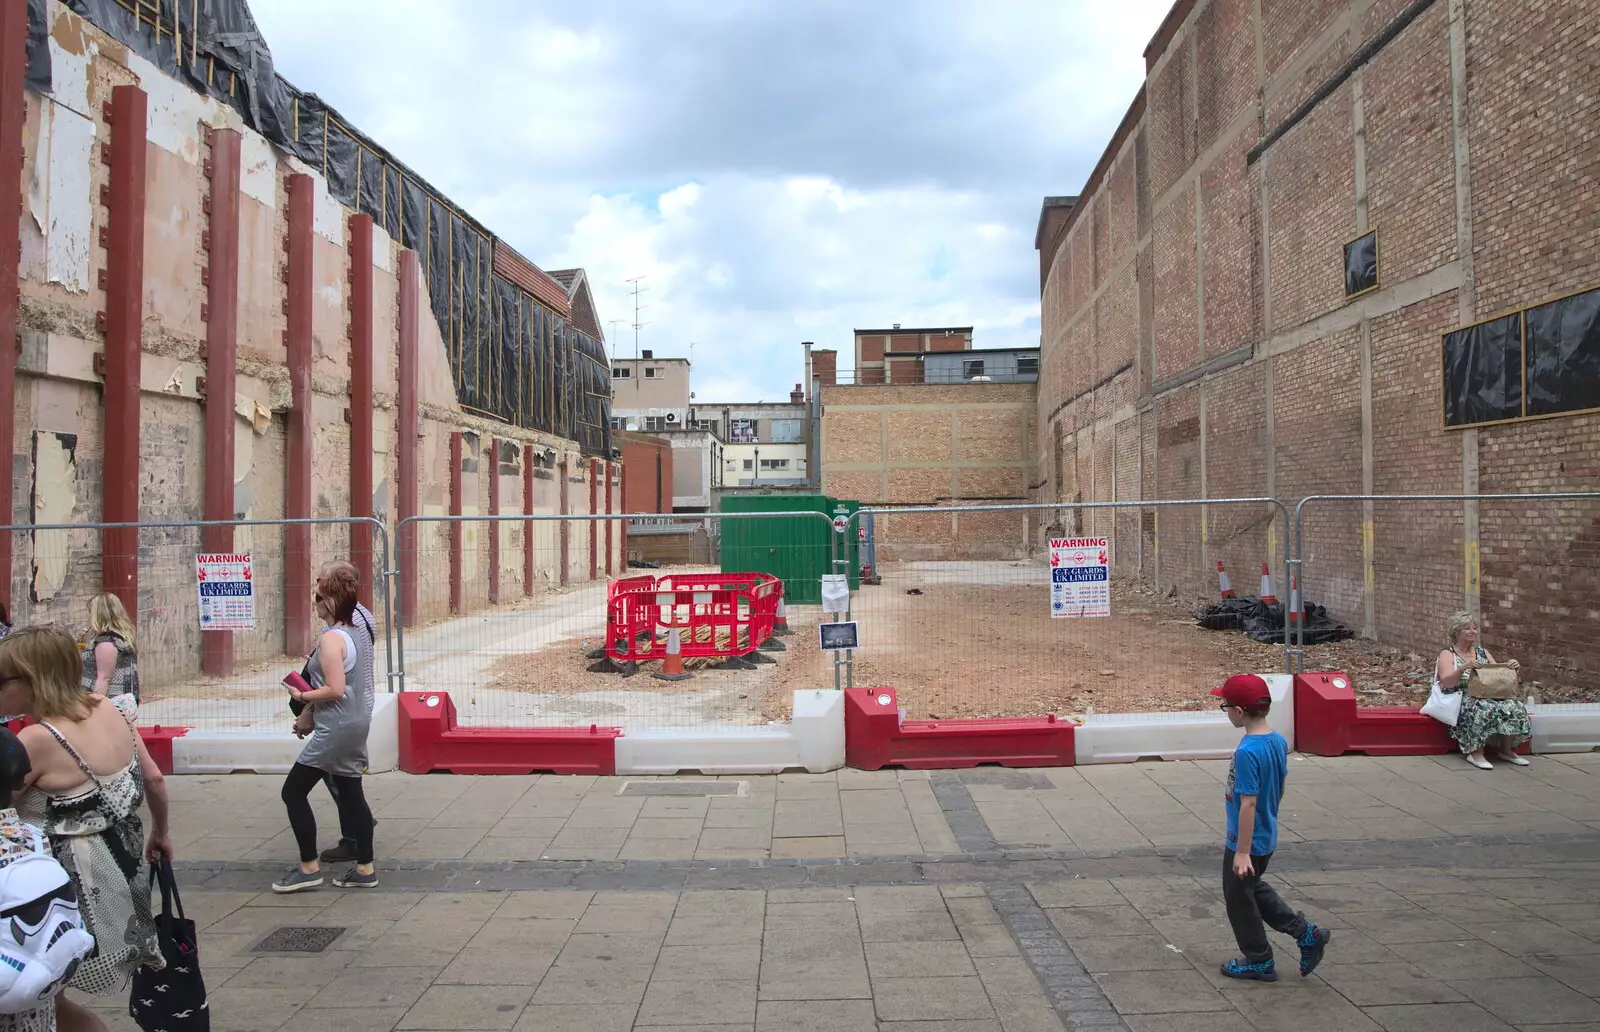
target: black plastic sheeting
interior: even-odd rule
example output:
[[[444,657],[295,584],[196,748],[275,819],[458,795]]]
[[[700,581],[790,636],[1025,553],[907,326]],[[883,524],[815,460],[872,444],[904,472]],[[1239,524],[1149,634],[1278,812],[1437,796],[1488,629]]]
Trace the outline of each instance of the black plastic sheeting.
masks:
[[[1513,314],[1446,334],[1443,343],[1444,417],[1446,426],[1461,427],[1518,418],[1523,415],[1522,344],[1522,313]]]
[[[1526,325],[1527,416],[1548,415],[1600,408],[1600,289],[1528,309],[1525,314]]]
[[[1378,273],[1377,236],[1375,231],[1368,233],[1345,246],[1345,293],[1348,298],[1375,288],[1378,284]]]
[[[245,0],[204,0],[199,4],[142,4],[135,0],[64,0],[65,5],[189,88],[235,108],[252,129],[326,178],[331,196],[347,207],[371,216],[396,240],[419,253],[434,315],[451,362],[458,399],[464,407],[525,428],[553,433],[577,442],[586,453],[607,455],[611,451],[609,367],[602,342],[568,325],[516,285],[493,274],[494,236],[391,154],[352,127],[315,94],[299,91],[275,72],[271,54]],[[29,0],[28,85],[40,93],[50,91],[49,0]]]
[[[1197,623],[1210,630],[1236,630],[1257,641],[1269,644],[1284,644],[1286,608],[1282,603],[1269,604],[1256,597],[1235,597],[1209,603],[1196,614]],[[1321,644],[1349,639],[1355,635],[1350,628],[1331,619],[1324,607],[1305,601],[1304,606],[1304,644]]]

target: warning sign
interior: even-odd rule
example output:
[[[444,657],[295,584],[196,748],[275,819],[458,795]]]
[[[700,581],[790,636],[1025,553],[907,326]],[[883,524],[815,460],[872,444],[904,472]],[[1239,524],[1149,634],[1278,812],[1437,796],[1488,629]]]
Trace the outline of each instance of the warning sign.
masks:
[[[253,630],[255,626],[255,613],[251,555],[246,554],[201,554],[196,556],[196,571],[201,629],[207,631]]]
[[[1092,538],[1063,538],[1050,540],[1051,614],[1053,618],[1081,618],[1110,617],[1109,570],[1109,540],[1105,537]]]

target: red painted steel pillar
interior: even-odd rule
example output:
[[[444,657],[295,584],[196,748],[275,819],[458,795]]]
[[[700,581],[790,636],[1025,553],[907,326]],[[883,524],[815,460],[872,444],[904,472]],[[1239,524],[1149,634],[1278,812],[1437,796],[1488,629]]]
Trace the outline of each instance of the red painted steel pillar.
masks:
[[[589,566],[588,578],[592,581],[598,578],[598,528],[595,521],[589,519],[588,524],[589,532],[588,536]],[[591,459],[589,474],[589,501],[588,512],[591,516],[598,512],[598,503],[600,464],[598,460]]]
[[[559,524],[559,541],[560,565],[559,584],[564,587],[570,584],[570,541],[571,521],[563,518]],[[568,457],[563,456],[559,469],[559,495],[560,512],[563,517],[571,515],[570,482],[570,470]]]
[[[626,465],[622,469],[622,477],[620,489],[619,509],[624,518],[620,521],[620,544],[621,548],[620,561],[622,575],[627,577],[628,565],[628,499]]]
[[[524,548],[523,567],[523,597],[531,596],[536,572],[535,539],[535,523],[531,519],[524,522],[523,541]],[[534,485],[535,479],[533,466],[535,453],[533,444],[525,444],[523,448],[522,479],[523,499],[523,514],[531,517],[534,513]]]
[[[102,515],[104,522],[136,522],[139,518],[140,447],[140,397],[144,269],[147,109],[147,95],[135,86],[116,86],[107,112],[111,138],[107,154],[110,166],[110,184],[105,196],[110,211],[102,240],[108,250],[105,312],[103,504]],[[102,589],[118,595],[131,616],[138,617],[138,529],[116,528],[102,531]]]
[[[457,616],[462,612],[463,594],[463,574],[464,524],[458,520],[449,523],[450,555],[450,612]],[[451,433],[449,447],[450,476],[449,487],[450,516],[459,517],[463,515],[463,435],[460,431]]]
[[[606,550],[605,569],[608,577],[613,576],[615,555],[614,546],[614,527],[615,521],[608,519],[605,524],[605,546]],[[605,511],[609,516],[615,513],[613,492],[614,482],[614,467],[612,463],[606,461],[602,465],[605,475]]]
[[[26,117],[24,80],[26,75],[27,7],[25,0],[6,0],[0,11],[0,126],[0,197],[11,196],[21,212],[23,141]],[[19,267],[20,251],[20,218],[0,218],[0,340],[9,351],[0,357],[0,410],[8,414],[0,418],[0,454],[5,464],[6,476],[0,476],[0,525],[10,525],[14,518],[14,481],[10,474],[16,449],[15,432],[15,377],[18,354],[17,324],[20,295]],[[0,531],[0,604],[11,607],[13,536],[10,531]]]
[[[420,260],[416,251],[408,249],[400,254],[399,298],[398,401],[397,431],[398,513],[401,520],[419,515],[418,452],[419,422],[418,393],[419,376]],[[419,581],[417,525],[402,523],[399,535],[402,616],[405,626],[414,626],[418,618]]]
[[[489,534],[488,549],[489,564],[488,583],[489,600],[492,605],[500,602],[500,559],[501,529],[499,523],[492,520],[486,525]],[[494,518],[501,513],[501,494],[498,455],[498,441],[492,437],[487,439],[486,460],[482,465],[487,468],[489,479],[489,515]]]
[[[374,445],[374,243],[373,220],[370,215],[356,214],[348,220],[349,233],[348,248],[350,267],[350,393],[350,517],[364,518],[373,516],[374,471],[373,467]],[[361,583],[360,598],[370,606],[374,600],[373,537],[371,525],[363,522],[350,524],[350,560],[357,568]]]
[[[291,391],[287,425],[285,516],[292,519],[312,517],[312,456],[313,434],[311,371],[313,334],[315,184],[311,175],[297,174],[289,178],[287,294],[288,319],[285,339]],[[284,528],[286,650],[291,654],[307,653],[311,649],[313,612],[312,530],[309,525],[292,525]]]
[[[204,514],[204,519],[230,521],[236,518],[234,457],[236,428],[237,352],[240,263],[240,207],[241,137],[235,129],[211,131],[211,157],[207,167],[210,190],[204,209],[209,213],[209,229],[204,245],[209,251],[203,277],[207,288],[206,331]],[[232,674],[234,662],[234,633],[228,630],[202,633],[202,669],[207,675],[224,677]],[[236,545],[233,526],[206,526],[201,533],[202,550],[209,553],[232,553]]]

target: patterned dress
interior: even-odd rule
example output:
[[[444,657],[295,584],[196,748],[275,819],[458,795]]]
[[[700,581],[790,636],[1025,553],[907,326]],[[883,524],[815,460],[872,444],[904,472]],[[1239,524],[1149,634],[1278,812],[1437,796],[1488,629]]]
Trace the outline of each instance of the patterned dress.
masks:
[[[131,722],[136,718],[140,694],[140,681],[137,666],[137,660],[135,648],[119,635],[114,633],[105,633],[94,638],[84,649],[81,656],[83,664],[82,687],[85,692],[93,692],[98,676],[98,663],[94,651],[100,643],[111,643],[117,650],[115,665],[108,684],[106,695]]]
[[[72,880],[87,929],[96,939],[96,948],[83,962],[68,985],[89,994],[110,995],[125,991],[132,974],[143,965],[159,971],[165,966],[151,909],[146,866],[143,857],[145,842],[139,809],[145,795],[137,750],[127,766],[106,778],[94,774],[60,732],[48,722],[41,722],[79,766],[88,781],[74,789],[53,793],[35,787],[23,793],[16,807],[24,820],[48,834],[55,855]]]
[[[1471,754],[1483,749],[1491,737],[1504,736],[1512,740],[1513,747],[1531,736],[1531,726],[1525,702],[1513,699],[1500,700],[1476,699],[1466,694],[1462,700],[1462,708],[1456,724],[1449,732],[1463,754]],[[1473,672],[1467,671],[1455,689],[1439,686],[1444,693],[1459,691],[1465,692]],[[1479,663],[1489,662],[1488,653],[1479,644],[1474,652]],[[1464,664],[1461,657],[1452,649],[1458,667]]]

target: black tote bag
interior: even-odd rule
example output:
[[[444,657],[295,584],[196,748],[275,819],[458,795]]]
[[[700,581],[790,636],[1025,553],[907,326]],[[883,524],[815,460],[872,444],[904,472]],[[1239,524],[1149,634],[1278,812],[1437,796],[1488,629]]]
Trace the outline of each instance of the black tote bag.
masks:
[[[166,962],[165,970],[140,969],[133,975],[129,1014],[144,1032],[210,1032],[210,1016],[204,982],[200,968],[195,923],[185,917],[170,861],[164,857],[151,868],[151,882],[160,884],[162,907],[156,921],[160,948]]]

